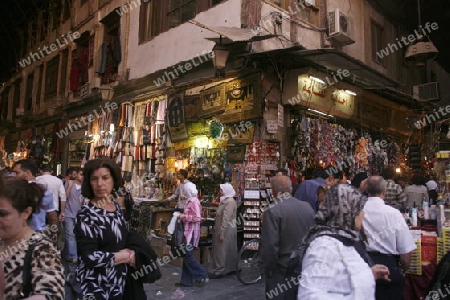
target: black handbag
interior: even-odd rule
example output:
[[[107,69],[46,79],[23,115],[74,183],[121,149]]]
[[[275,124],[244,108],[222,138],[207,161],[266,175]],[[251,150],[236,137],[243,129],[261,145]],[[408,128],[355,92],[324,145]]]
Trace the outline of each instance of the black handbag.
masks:
[[[133,208],[134,204],[134,200],[131,194],[128,190],[125,194],[124,199],[125,210],[124,217],[126,221],[130,221],[132,217]]]
[[[19,293],[19,294],[22,300],[23,299],[28,298],[32,290],[31,273],[32,266],[31,265],[32,259],[32,255],[36,245],[35,243],[31,244],[30,244],[25,255],[24,260],[23,270],[22,283],[22,287]]]
[[[184,256],[186,253],[186,240],[184,234],[184,224],[182,220],[178,219],[177,220],[174,231],[171,238],[171,251],[173,256]]]

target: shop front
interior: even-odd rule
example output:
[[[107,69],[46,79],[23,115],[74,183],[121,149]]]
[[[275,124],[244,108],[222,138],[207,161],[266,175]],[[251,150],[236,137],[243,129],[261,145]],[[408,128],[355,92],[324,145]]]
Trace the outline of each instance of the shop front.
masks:
[[[408,131],[401,119],[405,119],[412,114],[408,109],[385,99],[362,90],[345,82],[337,81],[337,74],[325,74],[311,68],[289,71],[286,77],[287,87],[283,96],[283,102],[291,113],[291,135],[292,139],[290,156],[288,165],[291,172],[299,177],[310,176],[313,169],[332,165],[339,169],[348,169],[351,173],[366,172],[370,174],[380,174],[385,167],[394,167],[400,172],[405,172],[405,157],[401,152],[401,146],[407,142],[408,136]],[[345,69],[341,73],[341,77],[348,75]]]

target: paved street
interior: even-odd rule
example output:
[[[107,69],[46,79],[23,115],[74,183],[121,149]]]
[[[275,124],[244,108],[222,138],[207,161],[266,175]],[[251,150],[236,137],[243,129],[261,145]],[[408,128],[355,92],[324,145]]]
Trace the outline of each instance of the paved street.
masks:
[[[264,299],[264,283],[262,282],[252,285],[244,285],[238,281],[236,275],[229,275],[219,279],[210,280],[202,287],[184,287],[180,288],[184,293],[184,298],[171,298],[176,290],[175,283],[180,281],[181,275],[181,268],[168,264],[161,267],[162,278],[153,284],[145,284],[145,290],[147,294],[147,299],[151,299],[166,300],[170,299],[201,300],[239,300],[250,299],[257,300]],[[70,293],[70,288],[66,283],[66,300],[76,300]],[[66,264],[66,273],[69,267]],[[72,271],[74,266],[71,267]]]
[[[264,299],[264,283],[262,282],[252,285],[244,285],[238,281],[236,275],[229,275],[219,279],[209,280],[204,287],[185,287],[181,288],[185,295],[182,299],[191,300],[208,300],[212,299],[217,300],[225,300]],[[154,284],[146,285],[147,299],[160,299],[158,300],[175,299],[171,298],[176,289],[174,284],[180,281],[181,273],[181,269],[170,264],[162,267],[161,266],[162,278]]]

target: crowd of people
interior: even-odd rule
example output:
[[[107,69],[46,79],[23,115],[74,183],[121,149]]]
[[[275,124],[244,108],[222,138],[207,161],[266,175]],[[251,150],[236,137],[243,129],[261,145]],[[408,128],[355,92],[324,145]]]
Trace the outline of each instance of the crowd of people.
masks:
[[[411,255],[416,246],[407,224],[407,213],[414,207],[421,207],[424,201],[436,205],[438,185],[434,180],[426,180],[417,174],[412,177],[410,185],[402,186],[394,181],[394,169],[385,169],[381,175],[370,175],[364,172],[351,176],[350,172],[329,167],[314,171],[312,178],[302,181],[294,192],[288,178],[281,171],[271,179],[272,190],[277,197],[277,205],[264,212],[261,243],[261,249],[266,285],[266,299],[369,299],[386,300],[403,299],[405,280],[405,273],[409,267]],[[292,272],[293,260],[298,263],[296,272]],[[286,201],[285,193],[293,193],[293,197]],[[308,207],[301,207],[302,203],[306,203]]]
[[[436,182],[416,175],[411,180],[411,185],[404,186],[394,181],[394,170],[386,169],[380,176],[360,173],[353,176],[347,171],[329,168],[316,170],[311,178],[297,185],[293,184],[286,170],[279,170],[271,179],[272,193],[277,200],[263,213],[260,246],[267,299],[402,299],[405,273],[409,265],[411,252],[416,248],[403,214],[415,206],[421,206],[424,201],[436,205],[438,187]],[[0,250],[3,254],[0,258],[0,299],[65,299],[63,258],[68,264],[76,265],[76,278],[83,296],[91,296],[95,299],[146,299],[142,284],[155,279],[147,278],[130,284],[130,273],[157,258],[152,251],[129,230],[119,203],[112,195],[122,190],[124,184],[120,168],[111,159],[95,159],[86,163],[84,169],[69,168],[65,177],[53,177],[51,167],[43,166],[38,177],[38,168],[32,160],[20,160],[15,163],[10,174],[0,179]],[[204,286],[208,279],[218,279],[236,271],[238,245],[236,220],[237,212],[236,192],[230,183],[219,184],[220,195],[212,241],[214,245],[208,271],[194,258],[193,249],[199,245],[202,208],[195,184],[189,181],[187,170],[179,170],[177,176],[180,181],[175,193],[165,201],[177,201],[175,216],[183,222],[184,243],[189,246],[183,256],[182,274],[178,286]],[[293,252],[297,254],[300,272],[293,274],[289,270]],[[61,231],[60,223],[64,224],[65,241],[63,249],[58,249],[56,242]]]

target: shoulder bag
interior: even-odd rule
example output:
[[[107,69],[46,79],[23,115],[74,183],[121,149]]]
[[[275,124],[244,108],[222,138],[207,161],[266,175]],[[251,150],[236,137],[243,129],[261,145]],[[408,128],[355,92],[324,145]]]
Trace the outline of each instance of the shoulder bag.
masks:
[[[32,255],[36,245],[35,243],[31,244],[30,244],[25,255],[24,259],[23,270],[22,283],[22,287],[19,293],[19,294],[22,300],[23,299],[28,298],[32,290],[31,273],[32,265],[31,267],[32,259]]]

